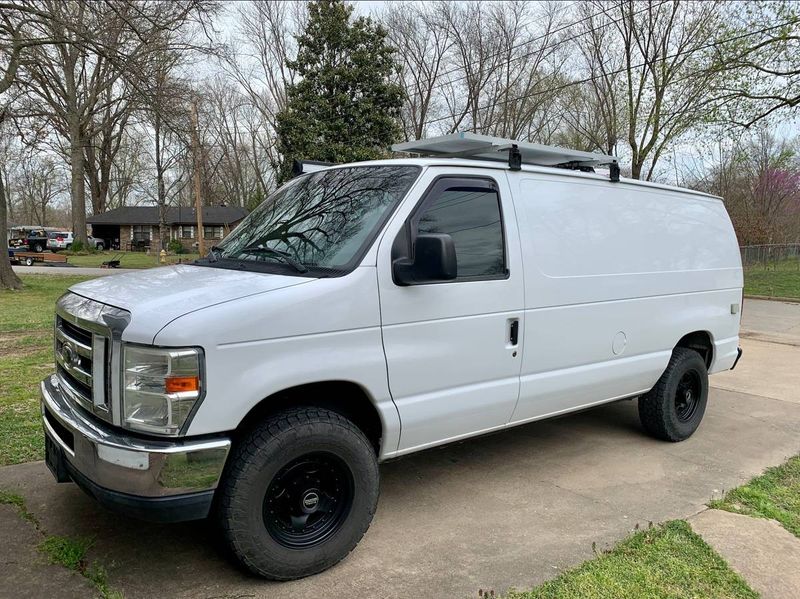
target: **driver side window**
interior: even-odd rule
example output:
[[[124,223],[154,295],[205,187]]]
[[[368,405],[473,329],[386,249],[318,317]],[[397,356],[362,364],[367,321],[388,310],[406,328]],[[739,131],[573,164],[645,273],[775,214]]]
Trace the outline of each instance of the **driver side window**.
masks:
[[[452,237],[456,251],[458,279],[497,278],[506,276],[506,264],[503,229],[498,193],[495,189],[481,185],[472,186],[455,185],[440,190],[434,199],[429,202],[418,219],[417,234],[432,233],[445,233]]]

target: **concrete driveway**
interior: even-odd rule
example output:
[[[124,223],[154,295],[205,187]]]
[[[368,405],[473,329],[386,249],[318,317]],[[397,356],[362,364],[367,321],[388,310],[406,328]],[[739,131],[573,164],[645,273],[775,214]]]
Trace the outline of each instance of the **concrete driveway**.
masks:
[[[129,599],[140,597],[475,597],[479,588],[502,591],[533,586],[593,556],[593,543],[598,550],[608,548],[639,525],[696,514],[709,500],[800,451],[800,388],[796,370],[800,360],[800,304],[749,301],[744,311],[744,357],[735,371],[714,376],[708,411],[698,432],[686,442],[671,445],[642,435],[634,401],[627,401],[430,451],[382,465],[381,501],[373,526],[350,557],[326,573],[293,583],[269,583],[242,572],[225,554],[214,529],[204,522],[169,526],[145,524],[105,512],[73,485],[56,485],[41,462],[0,469],[0,488],[23,493],[30,509],[48,533],[95,537],[90,557],[107,565],[111,584]]]

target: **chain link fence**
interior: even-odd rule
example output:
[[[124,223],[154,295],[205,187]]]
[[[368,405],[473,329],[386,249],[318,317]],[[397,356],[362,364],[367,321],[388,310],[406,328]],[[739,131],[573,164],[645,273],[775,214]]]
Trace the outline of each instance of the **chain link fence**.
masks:
[[[796,269],[800,272],[800,243],[791,243],[787,244],[771,244],[740,246],[742,264],[745,269],[776,269],[787,270]]]

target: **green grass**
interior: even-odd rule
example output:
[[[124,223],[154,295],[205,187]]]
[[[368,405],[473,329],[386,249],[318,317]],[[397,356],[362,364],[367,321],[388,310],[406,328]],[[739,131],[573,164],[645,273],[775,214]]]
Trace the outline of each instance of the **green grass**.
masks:
[[[93,540],[79,537],[48,536],[40,543],[39,550],[48,557],[51,563],[63,566],[84,576],[92,583],[104,599],[122,599],[122,594],[118,591],[113,590],[109,585],[107,572],[104,567],[97,562],[88,563],[87,553],[93,544]]]
[[[0,504],[10,505],[14,506],[23,518],[38,528],[39,524],[35,517],[27,508],[24,498],[16,493],[0,490]]]
[[[51,563],[63,566],[84,576],[93,584],[102,598],[107,599],[123,599],[122,593],[111,588],[106,569],[96,561],[89,563],[87,559],[87,553],[93,544],[93,540],[81,537],[45,536],[38,546],[39,551],[46,555]],[[15,493],[0,490],[0,504],[6,504],[16,507],[21,516],[32,524],[40,534],[45,535],[44,531],[36,518],[27,508],[24,498]]]
[[[86,568],[85,556],[92,544],[92,541],[88,539],[57,536],[49,536],[43,540],[39,546],[39,550],[46,555],[52,563],[61,565],[75,571],[83,572]]]
[[[800,298],[800,261],[794,260],[789,260],[778,262],[773,262],[763,265],[747,267],[744,272],[744,294],[774,297]]]
[[[800,456],[795,456],[783,465],[768,469],[763,475],[755,478],[744,485],[728,492],[723,499],[711,501],[710,507],[753,516],[773,519],[781,523],[788,530],[800,538]]]
[[[0,291],[0,465],[14,464],[43,458],[43,436],[40,414],[38,388],[39,382],[54,370],[52,338],[54,307],[55,301],[70,285],[89,279],[85,277],[35,275],[23,275],[24,289],[16,291]]]
[[[714,599],[754,598],[759,597],[700,537],[693,533],[686,521],[676,520],[636,533],[618,544],[614,549],[595,558],[530,591],[522,592],[510,591],[505,599],[605,599],[611,597],[618,599],[644,599],[692,597]]]
[[[156,267],[161,265],[158,256],[153,254],[149,255],[143,252],[124,252],[104,251],[91,254],[87,253],[80,255],[72,255],[68,252],[64,252],[67,256],[69,264],[80,267],[100,267],[103,262],[119,257],[120,261],[120,268],[129,268],[140,269]],[[182,254],[180,255],[168,255],[166,258],[168,264],[178,263],[179,261],[190,262],[198,258],[198,254]]]

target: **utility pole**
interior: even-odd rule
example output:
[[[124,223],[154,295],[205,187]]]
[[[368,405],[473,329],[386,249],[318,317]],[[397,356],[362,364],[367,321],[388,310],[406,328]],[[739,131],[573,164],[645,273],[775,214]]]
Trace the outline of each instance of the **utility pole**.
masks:
[[[192,128],[192,143],[194,163],[194,186],[195,204],[197,228],[198,250],[201,257],[205,255],[202,212],[201,193],[201,176],[200,172],[201,164],[198,129],[198,115],[196,102],[192,102],[191,118]]]

